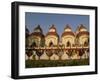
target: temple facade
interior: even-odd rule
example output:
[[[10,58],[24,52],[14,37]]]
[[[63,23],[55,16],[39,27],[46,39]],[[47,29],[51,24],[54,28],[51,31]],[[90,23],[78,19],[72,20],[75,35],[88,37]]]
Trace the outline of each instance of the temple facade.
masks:
[[[50,28],[48,33],[46,34],[45,39],[45,45],[49,47],[53,46],[57,46],[59,41],[59,34],[58,36],[56,28],[53,24]]]
[[[29,46],[34,47],[40,47],[38,46],[43,47],[45,42],[45,38],[43,34],[43,32],[39,24],[36,28],[34,28],[33,32],[28,36]]]
[[[72,30],[70,26],[68,25],[64,28],[64,32],[62,34],[61,38],[62,44],[66,47],[73,46],[75,43],[75,35]]]
[[[89,33],[85,26],[81,24],[81,25],[78,26],[75,32],[73,32],[70,26],[71,25],[67,25],[64,27],[64,31],[63,31],[61,36],[59,36],[58,32],[57,34],[57,29],[55,28],[58,28],[54,25],[51,26],[46,34],[44,34],[41,26],[39,25],[36,27],[34,29],[32,33],[29,33],[29,31],[30,30],[26,29],[26,61],[27,59],[36,60],[59,60],[76,59],[81,59],[79,58],[84,59],[89,58]]]

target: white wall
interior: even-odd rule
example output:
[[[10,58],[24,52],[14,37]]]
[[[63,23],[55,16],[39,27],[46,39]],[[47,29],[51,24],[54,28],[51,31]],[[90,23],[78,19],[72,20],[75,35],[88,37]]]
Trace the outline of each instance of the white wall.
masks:
[[[0,81],[12,81],[14,80],[10,78],[10,73],[11,65],[10,67],[11,63],[10,64],[11,60],[11,5],[10,5],[12,1],[15,1],[13,0],[1,0],[0,3],[0,38],[1,36],[0,41]],[[52,3],[66,4],[83,5],[98,6],[99,8],[98,11],[99,9],[98,13],[99,12],[98,14],[100,14],[100,6],[99,6],[100,4],[100,0],[20,0],[23,1],[37,2]],[[100,79],[100,74],[96,75],[92,75],[76,76],[70,76],[58,77],[48,78],[44,78],[34,79],[34,81],[48,81],[46,80],[51,81],[76,81],[74,80],[79,81],[99,81]],[[24,81],[33,81],[33,79],[27,79]],[[99,24],[98,26],[98,30],[100,30],[100,23],[97,24]],[[99,53],[98,55],[99,59],[98,61],[100,62],[100,54]],[[100,15],[98,17],[98,22],[100,22]],[[100,63],[99,63],[98,67],[99,66],[100,69]],[[97,40],[100,41],[100,38]],[[100,42],[97,44],[100,45]],[[98,52],[100,53],[100,51]],[[99,33],[100,35],[100,32]],[[100,49],[100,46],[99,47]]]

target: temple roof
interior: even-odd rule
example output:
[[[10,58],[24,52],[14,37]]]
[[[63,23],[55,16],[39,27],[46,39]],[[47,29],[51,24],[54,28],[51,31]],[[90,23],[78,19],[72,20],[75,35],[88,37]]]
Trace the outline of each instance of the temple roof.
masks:
[[[56,31],[56,28],[54,24],[52,24],[52,26],[48,29],[50,30],[51,29],[55,29]]]
[[[78,26],[76,31],[80,32],[82,28],[83,29],[86,29],[87,30],[85,26],[82,24],[79,25],[81,26]]]
[[[83,35],[89,35],[89,32],[85,31],[81,32],[80,32],[75,36],[79,37]]]
[[[69,24],[67,24],[64,29],[64,30],[69,29],[71,30],[71,26],[70,28]]]
[[[46,36],[51,35],[53,35],[59,37],[59,35],[55,32],[48,32],[46,35]]]
[[[44,37],[44,35],[38,32],[34,32],[29,35],[31,36],[35,36]]]
[[[73,32],[63,32],[61,36],[64,37],[62,36],[70,35],[75,36]]]
[[[64,31],[61,36],[64,37],[62,36],[70,35],[74,36],[74,32],[73,34],[71,27],[67,24],[65,28],[64,27]]]
[[[35,27],[33,31],[30,35],[31,36],[35,36],[44,37],[43,32],[39,24],[37,27]]]
[[[51,35],[53,35],[59,37],[59,35],[57,33],[55,25],[53,24],[49,29],[49,31],[46,35],[46,36]],[[54,31],[53,32],[53,30],[54,30]]]
[[[43,32],[39,24],[38,26],[34,28],[34,32],[38,32],[43,33]]]
[[[88,32],[86,27],[82,24],[79,26],[78,27],[76,31],[76,36],[78,37],[82,35],[89,35],[89,32]]]

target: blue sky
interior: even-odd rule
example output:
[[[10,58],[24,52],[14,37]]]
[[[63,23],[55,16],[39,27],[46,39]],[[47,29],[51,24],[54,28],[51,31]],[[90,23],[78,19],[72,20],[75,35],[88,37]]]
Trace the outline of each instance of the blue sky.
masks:
[[[66,14],[58,14],[44,13],[40,13],[26,12],[25,15],[25,24],[29,30],[30,32],[31,33],[35,27],[39,24],[40,25],[42,29],[44,34],[46,34],[51,26],[53,24],[54,24],[57,30],[57,32],[60,36],[64,30],[65,27],[68,23],[70,25],[74,33],[78,25],[83,24],[89,31],[89,16],[87,15],[80,15]]]

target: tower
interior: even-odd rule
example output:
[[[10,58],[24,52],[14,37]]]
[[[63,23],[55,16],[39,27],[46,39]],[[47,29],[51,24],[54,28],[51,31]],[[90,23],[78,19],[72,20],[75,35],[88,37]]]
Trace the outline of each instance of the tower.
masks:
[[[59,34],[58,36],[57,31],[55,25],[52,25],[49,29],[49,30],[45,37],[45,42],[46,46],[50,46],[49,47],[58,45],[59,39]]]
[[[30,35],[29,42],[30,40],[30,46],[35,47],[40,47],[38,46],[43,47],[45,42],[44,40],[44,37],[43,32],[39,24],[37,27],[35,27],[33,31]]]
[[[86,28],[83,24],[81,24],[76,31],[76,39],[78,39],[79,44],[83,46],[88,46],[89,44],[89,33]]]
[[[65,45],[65,47],[68,47],[73,45],[74,44],[75,36],[73,32],[72,31],[71,27],[69,25],[66,25],[65,29],[64,27],[64,31],[61,36],[61,40],[63,45]]]

